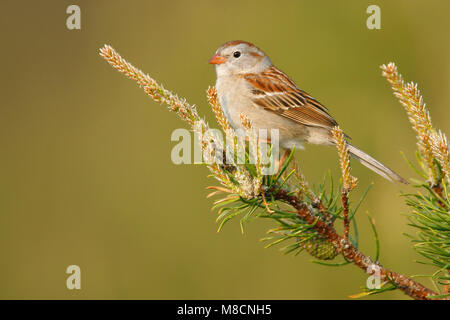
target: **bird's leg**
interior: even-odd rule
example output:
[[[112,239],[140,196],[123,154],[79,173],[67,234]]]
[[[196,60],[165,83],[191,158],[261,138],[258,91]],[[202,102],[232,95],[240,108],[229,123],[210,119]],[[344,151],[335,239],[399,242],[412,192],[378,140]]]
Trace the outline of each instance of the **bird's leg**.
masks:
[[[262,201],[268,213],[270,214],[274,213],[274,211],[270,209],[270,207],[266,200],[265,195],[265,191],[263,190],[261,190]]]
[[[291,152],[291,149],[285,149],[285,150],[279,162],[279,165],[277,175],[279,174],[285,162],[289,156]]]

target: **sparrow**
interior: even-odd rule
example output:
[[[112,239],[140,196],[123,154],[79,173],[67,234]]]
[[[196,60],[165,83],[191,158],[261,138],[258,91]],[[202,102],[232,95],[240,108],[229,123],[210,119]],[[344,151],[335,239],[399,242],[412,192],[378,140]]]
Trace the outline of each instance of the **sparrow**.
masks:
[[[234,130],[244,129],[241,120],[242,113],[251,121],[253,128],[267,130],[278,129],[280,147],[285,148],[285,153],[293,148],[303,148],[303,143],[332,146],[335,144],[331,131],[337,124],[336,120],[331,116],[327,108],[307,93],[299,88],[285,73],[276,67],[265,53],[253,44],[245,41],[235,40],[226,43],[217,49],[217,50],[208,63],[215,65],[217,80],[215,86],[220,104],[227,119]],[[407,184],[408,182],[396,173],[347,141],[348,150],[350,155],[364,165],[386,179]]]

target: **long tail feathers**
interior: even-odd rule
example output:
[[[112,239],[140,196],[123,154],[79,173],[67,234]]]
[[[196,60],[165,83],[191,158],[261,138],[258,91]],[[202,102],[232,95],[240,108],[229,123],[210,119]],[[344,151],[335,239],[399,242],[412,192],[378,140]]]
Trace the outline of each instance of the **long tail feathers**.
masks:
[[[349,154],[365,166],[386,179],[392,181],[394,180],[405,184],[409,184],[409,182],[387,167],[361,150],[349,143],[347,143]]]

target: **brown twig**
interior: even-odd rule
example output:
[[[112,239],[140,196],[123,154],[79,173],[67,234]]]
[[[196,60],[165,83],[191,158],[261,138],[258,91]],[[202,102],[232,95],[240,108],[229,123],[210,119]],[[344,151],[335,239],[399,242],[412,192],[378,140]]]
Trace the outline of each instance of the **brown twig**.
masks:
[[[291,195],[286,190],[278,190],[275,194],[275,199],[289,204],[297,210],[297,215],[309,224],[313,225],[313,228],[322,236],[332,241],[337,249],[346,259],[370,274],[376,273],[373,266],[376,265],[382,282],[388,281],[393,283],[397,288],[401,290],[407,295],[418,300],[433,300],[432,296],[438,294],[427,288],[421,284],[404,275],[389,270],[375,262],[361,252],[342,236],[337,233],[333,225],[325,223],[323,220],[317,218],[301,200],[295,196]]]
[[[305,177],[301,171],[297,162],[295,158],[293,157],[290,162],[289,165],[294,172],[294,177],[296,177],[298,188],[297,193],[296,191],[298,197],[302,197],[304,195],[310,199],[312,206],[318,210],[322,215],[327,223],[332,223],[333,219],[328,210],[320,198],[316,195],[314,193],[310,188],[307,182]]]
[[[276,211],[271,210],[269,205],[266,200],[265,195],[265,193],[262,189],[261,193],[262,201],[264,205],[266,210],[269,214],[272,214]]]
[[[343,210],[344,226],[344,237],[346,241],[348,241],[349,233],[349,218],[348,220],[349,212],[349,208],[348,193],[349,192],[344,189],[341,194],[341,198]]]

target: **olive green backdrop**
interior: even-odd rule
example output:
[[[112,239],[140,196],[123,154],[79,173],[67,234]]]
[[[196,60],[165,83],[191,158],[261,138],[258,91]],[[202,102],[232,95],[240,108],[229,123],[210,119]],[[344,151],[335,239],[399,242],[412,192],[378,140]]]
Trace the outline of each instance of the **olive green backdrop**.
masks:
[[[205,89],[215,83],[215,71],[207,62],[218,46],[228,40],[243,39],[258,45],[303,88],[328,107],[354,143],[408,178],[414,176],[400,155],[401,151],[414,158],[415,138],[404,112],[380,73],[380,64],[395,61],[406,79],[419,82],[435,124],[448,133],[450,89],[449,1],[79,1],[73,1],[3,1],[0,23],[1,42],[0,173],[0,298],[59,299],[343,299],[360,291],[367,278],[362,271],[351,265],[340,268],[329,268],[312,264],[308,255],[284,256],[276,248],[264,249],[259,241],[271,224],[258,220],[249,224],[243,236],[235,220],[218,234],[211,199],[205,199],[205,187],[216,182],[206,178],[207,168],[194,165],[175,166],[170,159],[172,130],[185,126],[176,116],[151,100],[134,83],[115,71],[98,56],[98,48],[109,43],[131,62],[198,107],[212,124],[213,117],[205,98]],[[369,183],[376,183],[358,215],[362,250],[373,257],[376,249],[365,212],[370,212],[376,220],[381,241],[381,262],[394,270],[411,275],[431,271],[413,262],[417,257],[403,232],[411,231],[403,214],[408,210],[397,195],[414,189],[387,182],[355,162],[353,172],[360,179],[360,188],[354,195],[355,201]],[[338,178],[337,153],[331,148],[309,146],[296,155],[309,181],[318,183],[328,170]],[[82,274],[82,290],[66,289],[66,267],[71,264],[80,265]],[[366,7],[371,4],[380,4],[382,30],[366,29]],[[67,30],[66,9],[71,3],[81,6],[81,30]],[[378,298],[404,299],[400,292],[390,292]]]

